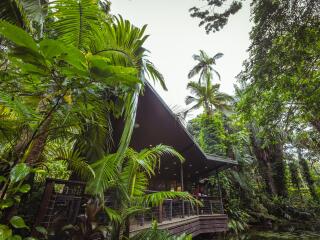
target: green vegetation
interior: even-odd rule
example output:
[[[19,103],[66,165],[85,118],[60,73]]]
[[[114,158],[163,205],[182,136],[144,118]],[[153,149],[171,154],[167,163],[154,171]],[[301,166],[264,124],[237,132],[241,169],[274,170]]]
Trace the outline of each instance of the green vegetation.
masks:
[[[135,214],[141,214],[160,204],[167,198],[181,198],[196,204],[201,204],[187,192],[168,192],[146,193],[149,179],[154,175],[162,155],[173,156],[183,162],[183,157],[170,146],[160,145],[137,152],[129,146],[135,122],[138,100],[147,80],[157,82],[166,91],[165,79],[148,58],[144,44],[148,37],[145,33],[146,25],[139,29],[120,16],[113,16],[109,13],[110,3],[96,0],[60,0],[54,1],[2,0],[0,4],[0,240],[32,240],[37,234],[50,239],[105,239],[107,235],[112,239],[129,239],[130,217]],[[320,143],[320,2],[316,0],[297,1],[293,0],[253,0],[251,6],[252,10],[253,28],[250,34],[251,44],[249,50],[250,56],[245,62],[243,71],[239,75],[234,97],[219,91],[220,74],[213,67],[223,54],[219,53],[211,57],[203,51],[193,56],[196,64],[188,74],[189,79],[199,76],[197,80],[188,82],[187,88],[192,93],[184,99],[190,111],[202,109],[202,113],[188,122],[188,129],[205,152],[234,159],[239,165],[220,174],[221,188],[225,210],[229,217],[229,228],[237,239],[271,238],[278,239],[292,239],[297,233],[242,235],[243,231],[252,226],[261,226],[283,231],[319,231],[320,205],[319,171]],[[76,223],[65,225],[60,221],[54,230],[32,225],[30,218],[35,210],[29,204],[41,194],[43,183],[47,177],[87,181],[86,193],[92,197],[86,205],[85,214],[79,215]],[[241,7],[241,1],[234,1],[219,13],[215,10],[224,8],[226,0],[207,0],[208,7],[212,12],[195,7],[190,10],[192,17],[200,18],[208,33],[218,31],[227,23],[228,17],[236,13]],[[158,229],[156,224],[150,229],[137,235],[132,239],[190,239],[190,236],[171,237],[167,232]],[[112,122],[122,118],[124,125],[119,142],[114,142]],[[111,206],[105,204],[105,192],[114,200]],[[318,238],[317,234],[309,233],[310,238]],[[218,181],[212,176],[211,181]]]
[[[31,206],[26,206],[27,199],[33,197],[28,193],[32,188],[34,193],[45,177],[69,178],[87,181],[86,193],[96,198],[88,202],[85,216],[80,216],[75,226],[58,226],[52,234],[59,239],[103,239],[108,233],[113,239],[128,238],[129,216],[146,211],[152,206],[158,205],[166,198],[183,198],[197,205],[198,202],[186,192],[163,192],[144,194],[148,186],[148,179],[155,174],[155,169],[162,155],[172,155],[183,161],[183,157],[169,146],[160,145],[138,152],[128,148],[135,120],[138,96],[142,92],[146,78],[159,83],[166,90],[163,76],[146,57],[147,50],[142,46],[148,37],[144,34],[146,26],[140,29],[121,17],[111,16],[108,12],[110,3],[87,0],[58,0],[47,3],[46,1],[2,1],[0,15],[0,46],[1,50],[0,75],[0,171],[1,175],[0,180],[0,233],[1,239],[31,239],[31,222],[26,222],[22,210],[29,211]],[[113,141],[111,119],[124,119],[124,127],[119,144]],[[106,207],[104,203],[104,195],[106,191],[112,191],[115,205]],[[52,233],[38,226],[33,226],[38,233],[51,238]],[[102,225],[97,216],[103,212],[106,219]]]
[[[249,49],[250,57],[244,62],[244,70],[239,74],[234,99],[232,113],[225,113],[217,106],[209,111],[203,103],[204,112],[188,122],[188,128],[203,149],[208,153],[226,156],[238,161],[239,167],[224,172],[221,177],[223,184],[222,189],[226,210],[231,218],[229,225],[236,234],[252,225],[258,225],[284,231],[304,230],[319,231],[318,219],[320,215],[319,190],[320,122],[319,73],[320,34],[319,30],[320,8],[319,1],[264,1],[256,0],[251,3],[253,28],[250,34],[251,44]],[[208,9],[192,9],[192,16],[202,18],[201,25],[205,24],[207,32],[220,30],[225,24],[229,16],[240,9],[240,2],[234,1],[226,11],[231,11],[230,15],[219,12],[219,7],[223,7],[225,1],[208,1]],[[219,96],[217,92],[212,95]]]

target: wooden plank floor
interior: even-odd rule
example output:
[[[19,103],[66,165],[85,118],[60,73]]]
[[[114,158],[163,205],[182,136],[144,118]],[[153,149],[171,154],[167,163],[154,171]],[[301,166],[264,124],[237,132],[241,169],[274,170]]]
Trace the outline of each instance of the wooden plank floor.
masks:
[[[206,215],[192,216],[181,218],[174,218],[170,221],[163,221],[162,223],[158,223],[158,229],[164,229],[168,230],[171,234],[176,235],[180,235],[184,233],[189,234],[196,236],[202,233],[208,233],[223,232],[227,231],[227,223],[228,219],[226,214],[215,214],[213,215]],[[132,225],[130,231],[130,235],[132,236],[136,234],[142,230],[147,229],[151,227],[151,222],[145,224],[142,226],[136,225]]]

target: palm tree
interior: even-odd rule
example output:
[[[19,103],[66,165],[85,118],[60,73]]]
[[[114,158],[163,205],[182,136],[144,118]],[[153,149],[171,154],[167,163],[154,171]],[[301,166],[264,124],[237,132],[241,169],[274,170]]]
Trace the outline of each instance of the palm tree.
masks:
[[[88,100],[94,91],[97,95],[94,101],[110,101],[110,97],[122,98],[126,101],[120,106],[115,106],[120,109],[113,114],[118,115],[123,113],[126,121],[119,147],[118,157],[122,157],[125,150],[129,143],[134,123],[138,96],[147,74],[155,81],[159,81],[164,88],[166,88],[161,74],[145,56],[146,51],[142,46],[148,36],[144,36],[145,26],[141,29],[135,27],[128,21],[116,18],[114,22],[106,21],[105,15],[101,13],[98,3],[90,0],[73,1],[59,0],[49,5],[50,9],[49,19],[55,19],[46,24],[49,38],[41,41],[39,50],[33,39],[20,29],[3,22],[0,34],[15,43],[21,52],[17,58],[29,65],[25,72],[16,72],[19,66],[15,66],[14,74],[21,73],[21,82],[31,82],[25,78],[26,74],[36,74],[41,75],[42,81],[44,85],[49,83],[42,93],[38,88],[35,93],[27,93],[38,96],[38,106],[34,109],[40,109],[41,113],[39,126],[34,133],[27,134],[35,138],[27,139],[28,145],[23,149],[28,150],[28,155],[24,160],[31,163],[37,162],[40,158],[49,137],[50,129],[56,129],[53,123],[58,112],[72,107],[74,109],[60,115],[69,117],[77,115],[75,110],[77,107],[75,103],[81,102],[88,106]],[[68,57],[61,60],[73,66],[67,76],[51,76],[52,69],[62,67],[53,61],[53,58],[59,57],[63,54]],[[85,87],[78,82],[87,82],[88,75],[96,79]],[[61,85],[60,79],[66,79],[72,86],[71,90],[65,85]],[[14,32],[19,32],[21,40],[10,33],[9,28]],[[49,73],[44,77],[40,71],[39,65]],[[87,126],[92,117],[83,119],[84,113],[81,117]],[[45,61],[53,62],[48,66],[42,66]],[[87,61],[90,65],[90,69],[83,68]],[[73,99],[72,104],[65,104],[67,99]],[[3,14],[2,18],[9,19],[9,14]],[[109,93],[104,93],[103,88],[110,89]],[[32,58],[24,52],[32,52]],[[78,109],[82,114],[86,108]],[[86,129],[94,129],[94,127],[88,125]],[[101,136],[96,138],[105,141]],[[121,82],[129,83],[123,86]],[[97,122],[94,117],[94,122],[97,127]],[[47,77],[48,83],[43,82]],[[109,95],[108,100],[103,96]],[[90,73],[84,74],[87,69]],[[50,39],[55,37],[58,41]],[[55,71],[55,75],[61,71]],[[70,47],[65,49],[64,45]],[[77,72],[71,74],[72,70]],[[57,80],[51,82],[52,78]],[[96,106],[103,106],[101,103]],[[12,86],[15,84],[13,79]]]
[[[188,105],[194,102],[194,104],[188,111],[196,109],[203,107],[207,115],[213,114],[214,109],[216,109],[223,112],[231,109],[230,102],[233,98],[226,94],[219,91],[220,84],[216,84],[212,85],[209,77],[208,77],[204,86],[202,83],[192,81],[188,83],[187,88],[191,91],[192,95],[186,97],[185,102]]]
[[[115,18],[115,23],[106,23],[104,30],[99,32],[92,47],[92,51],[97,55],[105,56],[112,59],[113,63],[116,65],[122,65],[138,69],[138,75],[142,83],[136,84],[135,91],[126,93],[125,96],[124,113],[125,123],[124,128],[117,152],[119,158],[122,158],[129,144],[135,121],[137,107],[138,105],[138,98],[145,82],[147,77],[151,78],[155,82],[159,82],[165,91],[167,89],[162,74],[156,69],[152,62],[146,58],[146,54],[148,51],[142,46],[148,37],[148,35],[144,35],[146,24],[140,29],[134,26],[127,20],[123,20],[121,16],[119,18]]]
[[[199,82],[198,80],[199,83],[203,80],[208,77],[213,80],[213,77],[212,72],[214,72],[218,77],[220,81],[220,75],[213,67],[213,65],[216,65],[216,60],[222,57],[223,55],[222,53],[218,53],[212,57],[210,57],[202,50],[200,50],[200,54],[198,56],[197,54],[193,55],[193,59],[198,62],[190,71],[188,75],[189,80],[190,79],[196,75],[200,73]]]
[[[144,34],[145,28],[139,29],[121,18],[113,21],[107,20],[105,14],[101,14],[97,1],[85,0],[76,1],[59,0],[49,5],[50,13],[46,27],[45,38],[35,41],[30,31],[25,31],[14,21],[10,21],[16,25],[0,20],[0,36],[7,41],[4,54],[8,52],[11,54],[6,70],[1,72],[1,89],[5,90],[0,92],[0,107],[4,107],[18,114],[23,123],[24,130],[21,135],[17,129],[14,134],[15,138],[8,141],[5,136],[0,136],[5,141],[1,146],[1,157],[12,156],[10,169],[20,162],[25,162],[30,165],[37,165],[44,160],[53,159],[68,161],[70,169],[75,167],[79,170],[88,162],[99,159],[109,151],[105,144],[110,141],[110,115],[125,117],[125,126],[117,152],[117,158],[122,159],[129,144],[134,123],[138,97],[147,76],[160,83],[165,88],[163,77],[150,61],[146,60],[146,50],[142,45],[147,38]],[[55,156],[46,154],[52,145],[63,144],[64,141],[70,142],[73,152],[68,149],[64,152],[57,152]],[[90,168],[86,167],[87,171],[79,173],[87,178]],[[76,159],[80,160],[78,165],[74,165]]]
[[[154,146],[156,147],[144,149],[138,152],[130,148],[126,150],[124,159],[119,159],[116,154],[110,154],[91,165],[95,173],[95,177],[88,182],[87,192],[98,196],[103,199],[105,191],[111,192],[114,205],[111,208],[105,207],[104,208],[110,219],[113,227],[113,239],[119,239],[121,229],[126,237],[128,236],[129,218],[134,215],[146,211],[149,207],[158,205],[162,203],[164,199],[171,198],[180,198],[188,200],[194,204],[198,203],[188,192],[177,192],[165,191],[153,193],[145,193],[148,188],[148,180],[155,175],[155,169],[159,166],[162,155],[168,155],[177,158],[183,163],[184,159],[179,153],[169,146],[161,145]]]

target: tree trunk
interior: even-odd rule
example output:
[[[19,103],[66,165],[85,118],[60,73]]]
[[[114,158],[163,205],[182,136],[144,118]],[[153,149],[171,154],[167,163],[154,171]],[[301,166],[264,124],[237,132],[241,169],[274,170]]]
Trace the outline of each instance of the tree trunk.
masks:
[[[268,147],[270,152],[269,156],[270,155],[272,163],[272,169],[274,182],[276,187],[277,195],[284,197],[288,196],[286,179],[285,172],[285,167],[286,169],[285,163],[283,159],[283,148],[281,143],[275,143]]]
[[[299,148],[298,151],[299,163],[302,169],[302,174],[307,184],[309,190],[312,197],[315,201],[318,201],[319,199],[318,195],[317,195],[314,183],[314,181],[311,175],[309,166],[306,160],[302,156],[301,151]]]
[[[254,154],[258,162],[259,171],[264,180],[267,192],[272,196],[278,195],[277,194],[277,193],[273,178],[272,166],[269,160],[267,151],[261,147],[256,138],[254,131],[251,128],[251,132],[250,136]]]
[[[42,126],[41,126],[38,134],[31,144],[29,152],[24,162],[31,165],[38,162],[45,147],[47,139],[48,139],[49,131],[53,116],[50,114],[47,119],[43,122]]]
[[[265,182],[267,192],[272,196],[278,196],[287,197],[287,191],[285,173],[285,164],[283,160],[283,150],[281,142],[277,142],[272,144],[268,144],[267,146],[263,146],[264,139],[257,139],[255,131],[251,127],[251,132],[250,136],[254,154],[258,162],[259,171]],[[268,139],[271,140],[277,140],[277,139]],[[271,136],[270,136],[270,138],[275,138]]]
[[[320,120],[318,119],[314,119],[310,121],[312,122],[311,123],[314,128],[320,133]]]

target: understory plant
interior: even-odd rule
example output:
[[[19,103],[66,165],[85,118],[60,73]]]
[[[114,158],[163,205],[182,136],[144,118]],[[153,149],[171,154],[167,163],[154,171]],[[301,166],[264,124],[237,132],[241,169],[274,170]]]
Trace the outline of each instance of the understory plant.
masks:
[[[87,189],[88,193],[98,196],[103,201],[105,191],[112,200],[111,206],[102,206],[108,218],[111,228],[111,236],[114,240],[119,239],[121,235],[125,238],[129,238],[130,218],[138,214],[148,211],[151,207],[160,205],[166,199],[171,199],[178,198],[190,201],[193,204],[202,204],[186,192],[181,192],[163,191],[152,193],[147,193],[149,179],[155,175],[155,171],[160,167],[161,161],[161,157],[168,155],[176,158],[183,162],[184,158],[176,151],[171,147],[161,144],[154,147],[143,149],[138,152],[130,148],[126,150],[124,158],[119,160],[116,153],[110,154],[91,165],[95,173],[95,178],[89,181]]]
[[[38,181],[43,181],[44,176],[55,176],[72,177],[84,180],[95,179],[94,163],[115,148],[112,137],[112,128],[111,119],[124,118],[124,127],[119,144],[113,157],[121,162],[128,147],[135,120],[138,99],[147,77],[158,82],[166,89],[162,75],[147,58],[143,45],[148,36],[144,34],[146,26],[140,29],[120,17],[112,17],[108,12],[107,5],[96,0],[59,0],[57,1],[5,1],[1,2],[0,21],[0,53],[1,57],[0,70],[0,167],[1,175],[5,175],[22,164],[29,168],[39,168],[47,173],[41,175],[37,172],[21,180],[21,187],[28,182],[31,186]],[[12,184],[17,184],[9,178],[0,181],[1,201],[8,201]],[[11,213],[18,210],[19,204],[15,198],[16,204],[8,207],[13,209],[5,210]],[[10,218],[1,216],[1,222],[9,225]]]

